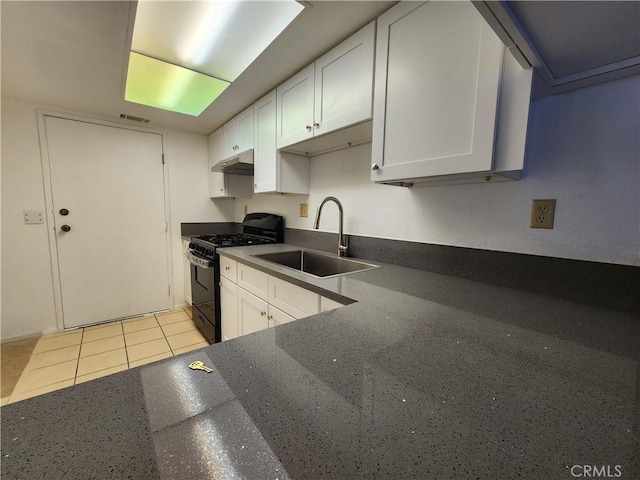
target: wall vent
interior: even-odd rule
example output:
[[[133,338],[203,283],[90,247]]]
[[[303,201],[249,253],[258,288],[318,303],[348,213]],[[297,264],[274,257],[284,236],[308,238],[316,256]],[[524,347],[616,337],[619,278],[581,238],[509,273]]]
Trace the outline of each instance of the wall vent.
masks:
[[[143,123],[148,123],[151,121],[148,119],[143,118],[122,113],[121,112],[120,117],[121,119],[125,119]]]

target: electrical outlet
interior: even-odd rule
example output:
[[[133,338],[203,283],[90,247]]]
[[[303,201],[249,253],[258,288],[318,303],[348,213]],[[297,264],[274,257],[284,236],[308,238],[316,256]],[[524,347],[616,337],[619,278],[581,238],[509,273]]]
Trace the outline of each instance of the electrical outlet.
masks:
[[[531,228],[536,228],[553,229],[556,199],[534,199],[532,203],[532,207],[530,225]]]
[[[248,206],[246,205],[244,205],[244,215],[247,215],[248,211]]]
[[[300,217],[308,217],[308,204],[304,203],[302,204],[300,204]]]

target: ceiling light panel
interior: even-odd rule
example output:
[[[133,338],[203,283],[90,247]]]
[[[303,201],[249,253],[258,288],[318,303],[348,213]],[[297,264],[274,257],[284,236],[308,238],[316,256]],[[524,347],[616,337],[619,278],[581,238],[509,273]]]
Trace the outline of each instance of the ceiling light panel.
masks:
[[[203,74],[149,57],[131,52],[129,62],[125,94],[125,100],[132,102],[194,116],[200,115],[227,87],[230,83]]]
[[[184,67],[230,82],[238,77],[305,7],[293,0],[265,1],[155,1],[139,0],[137,7],[136,18],[132,44],[132,51]]]

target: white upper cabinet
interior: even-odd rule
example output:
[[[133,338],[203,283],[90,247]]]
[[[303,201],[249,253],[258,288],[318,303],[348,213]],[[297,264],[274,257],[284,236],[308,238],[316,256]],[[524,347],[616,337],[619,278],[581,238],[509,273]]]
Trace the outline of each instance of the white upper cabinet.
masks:
[[[209,136],[209,160],[208,165],[209,187],[210,198],[251,198],[252,194],[252,177],[248,176],[234,175],[211,171],[212,167],[221,160],[225,158],[225,149],[224,126],[214,132]]]
[[[224,136],[224,154],[222,159],[230,157],[245,150],[253,148],[253,106],[251,106],[228,122],[223,126]]]
[[[280,193],[303,194],[309,193],[310,177],[310,163],[309,158],[303,156],[278,152],[276,145],[276,91],[274,90],[255,103],[253,116],[254,126],[254,183],[253,188],[255,193]]]
[[[372,22],[323,56],[315,61],[315,92],[313,134],[317,136],[333,131],[370,119],[372,115],[375,22]]]
[[[523,165],[524,149],[531,83],[531,70],[525,72],[511,87],[511,100],[516,97],[521,101],[516,105],[502,106],[500,96],[503,77],[503,58],[506,52],[501,42],[470,2],[401,2],[379,17],[376,51],[376,85],[375,90],[371,180],[375,182],[403,184],[430,182],[458,183],[477,180],[481,181],[518,178]],[[519,158],[510,158],[506,169],[502,164],[504,159],[496,157],[495,146],[499,114],[504,109],[519,125],[504,142],[513,141],[523,149]],[[505,148],[515,154],[518,148]],[[502,171],[505,175],[493,175]]]
[[[372,22],[277,88],[277,148],[281,149],[370,119],[372,114],[372,101],[375,22]]]
[[[311,138],[313,133],[314,99],[314,65],[312,64],[288,80],[277,88],[277,149]]]

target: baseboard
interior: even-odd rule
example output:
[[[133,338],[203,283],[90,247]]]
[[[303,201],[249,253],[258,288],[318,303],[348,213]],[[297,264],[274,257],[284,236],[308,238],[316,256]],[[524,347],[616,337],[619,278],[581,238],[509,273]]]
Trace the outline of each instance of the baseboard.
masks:
[[[0,339],[0,344],[3,344],[17,341],[29,339],[33,338],[37,338],[41,336],[41,334],[29,334],[27,335],[22,335]]]

